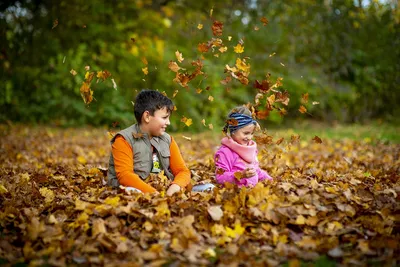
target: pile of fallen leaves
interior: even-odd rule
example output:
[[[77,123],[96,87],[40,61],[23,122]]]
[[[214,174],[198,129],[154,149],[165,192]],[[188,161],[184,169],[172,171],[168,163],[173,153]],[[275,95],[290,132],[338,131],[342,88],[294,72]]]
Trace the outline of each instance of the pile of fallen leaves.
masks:
[[[63,129],[44,127],[0,126],[0,264],[28,263],[32,265],[117,265],[128,263],[153,266],[185,264],[190,265],[280,265],[288,261],[291,266],[300,266],[301,262],[340,263],[347,265],[385,264],[394,266],[400,259],[399,238],[400,146],[391,144],[371,144],[351,140],[314,142],[295,138],[288,140],[266,138],[268,142],[263,143],[259,136],[259,164],[275,178],[274,182],[264,182],[251,189],[231,186],[219,186],[211,193],[183,192],[167,198],[162,191],[159,196],[136,194],[128,195],[104,186],[105,174],[110,149],[107,129]],[[192,173],[193,184],[214,181],[214,164],[212,158],[218,144],[218,138],[206,138],[200,135],[188,140],[177,135],[178,144]],[[152,177],[151,181],[156,182],[157,177]]]

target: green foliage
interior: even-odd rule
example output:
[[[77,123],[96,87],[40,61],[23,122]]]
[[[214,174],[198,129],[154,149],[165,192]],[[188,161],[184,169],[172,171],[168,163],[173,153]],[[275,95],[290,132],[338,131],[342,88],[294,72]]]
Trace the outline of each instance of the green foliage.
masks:
[[[171,130],[196,131],[208,128],[208,123],[220,128],[228,111],[235,106],[253,101],[257,90],[252,87],[255,80],[263,80],[268,72],[273,80],[283,77],[283,88],[291,94],[287,117],[294,119],[308,118],[331,121],[360,122],[378,117],[394,121],[399,111],[400,92],[398,88],[400,68],[399,57],[400,17],[396,3],[388,4],[375,1],[366,6],[358,6],[359,1],[318,1],[303,0],[291,1],[221,1],[216,4],[211,1],[172,1],[164,3],[157,1],[130,1],[106,2],[98,0],[72,1],[11,1],[0,10],[0,61],[1,65],[0,122],[6,120],[37,123],[53,123],[59,125],[109,125],[116,120],[126,126],[133,122],[132,102],[140,89],[149,88],[164,91],[170,96],[179,89],[174,101],[178,109],[172,119]],[[245,86],[236,81],[226,86],[219,82],[225,78],[224,67],[234,65],[237,56],[232,49],[241,39],[244,43],[245,51],[240,57],[247,57],[251,65],[250,82]],[[192,61],[203,58],[205,76],[197,77],[185,88],[172,81],[176,74],[168,69],[168,62],[175,59],[175,51],[180,51],[185,59],[181,66],[190,70]],[[85,65],[93,71],[108,70],[119,87],[115,90],[110,80],[92,84],[95,100],[88,107],[83,103],[79,90],[85,75]],[[206,42],[213,37],[211,26],[214,20],[222,21],[224,26],[222,39],[229,52],[214,56],[218,51],[201,54],[196,48],[199,43]],[[282,124],[283,118],[276,112],[272,112],[263,125]],[[297,110],[301,104],[301,95],[309,93],[309,102],[305,104],[308,114],[302,114]],[[183,116],[194,119],[189,129],[180,121]],[[269,20],[268,26],[263,26],[260,20],[263,16]],[[78,72],[76,76],[70,74],[71,68]],[[146,76],[142,70],[147,67],[149,72]],[[198,29],[197,24],[203,24],[203,29]],[[206,128],[200,122],[206,120]],[[210,95],[214,101],[207,100]]]

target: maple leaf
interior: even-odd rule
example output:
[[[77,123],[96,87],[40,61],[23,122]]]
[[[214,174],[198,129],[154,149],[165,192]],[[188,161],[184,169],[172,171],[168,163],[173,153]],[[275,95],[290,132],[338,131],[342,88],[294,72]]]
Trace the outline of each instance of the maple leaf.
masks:
[[[182,55],[183,54],[178,51],[176,51],[175,54],[178,61],[179,62],[181,63],[184,59]]]
[[[282,136],[281,138],[280,138],[276,141],[276,145],[278,145],[282,143],[284,139]]]
[[[230,82],[231,82],[232,79],[231,76],[226,76],[225,79],[221,80],[220,83],[224,85],[226,85]]]
[[[169,69],[173,71],[173,72],[177,72],[181,69],[176,62],[170,61],[168,65]]]
[[[181,123],[182,121],[185,125],[189,127],[191,125],[192,125],[193,122],[192,119],[188,118],[187,119],[184,115],[181,120]]]
[[[238,124],[238,120],[233,118],[230,118],[226,120],[226,123],[233,126],[237,126]]]
[[[315,142],[320,144],[321,143],[322,143],[321,137],[320,139],[318,136],[315,136],[312,140]]]
[[[227,51],[227,47],[226,46],[224,47],[220,47],[218,50],[222,53],[226,52]]]
[[[239,58],[236,59],[236,64],[235,64],[238,69],[242,71],[246,74],[250,73],[250,64],[246,64],[246,62],[244,58],[243,60]]]
[[[88,84],[90,84],[93,79],[95,75],[95,73],[93,72],[86,72],[85,77],[85,82]]]
[[[263,26],[266,26],[269,22],[267,18],[266,17],[262,17],[260,20],[263,24]]]
[[[109,77],[111,76],[111,73],[109,71],[105,70],[103,71],[98,71],[97,74],[97,78],[98,78],[104,81]]]
[[[299,108],[299,112],[303,113],[303,114],[307,112],[307,110],[302,104]]]
[[[57,27],[59,23],[58,19],[55,19],[53,23],[52,30]]]
[[[261,120],[266,119],[269,115],[270,111],[268,110],[264,110],[262,111],[257,111],[256,114],[256,118]]]
[[[204,53],[208,52],[208,51],[210,47],[209,48],[208,44],[204,43],[199,43],[201,44],[198,44],[197,48],[199,52]]]
[[[289,143],[293,144],[299,142],[300,138],[300,135],[293,135],[295,134],[291,135],[291,142]]]
[[[287,106],[290,100],[289,95],[290,94],[286,91],[282,92],[276,92],[275,95],[275,102],[280,102],[285,105]]]
[[[258,89],[263,93],[267,93],[270,89],[269,81],[267,80],[262,80],[262,81],[260,84],[258,80],[255,80],[254,84],[254,88]]]
[[[92,102],[93,98],[93,92],[90,88],[90,85],[88,83],[84,82],[83,81],[81,88],[80,87],[80,92],[85,104],[90,104]]]
[[[238,171],[234,173],[234,178],[238,181],[240,181],[243,177],[243,173],[240,171]]]
[[[237,53],[243,53],[244,52],[244,48],[241,44],[237,44],[234,48],[234,52]]]
[[[212,27],[212,31],[214,36],[220,36],[222,35],[223,27],[223,23],[219,21],[214,21]]]
[[[308,100],[309,94],[307,93],[303,94],[302,95],[302,99],[301,100],[303,104],[307,104],[308,102]]]

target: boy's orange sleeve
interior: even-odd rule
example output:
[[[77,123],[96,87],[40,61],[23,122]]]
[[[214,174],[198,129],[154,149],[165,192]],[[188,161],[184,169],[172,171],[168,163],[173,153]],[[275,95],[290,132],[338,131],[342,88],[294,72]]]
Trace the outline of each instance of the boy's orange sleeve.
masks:
[[[122,135],[116,136],[116,138],[112,146],[112,153],[114,160],[115,169],[118,181],[122,185],[126,187],[133,187],[138,189],[144,193],[149,193],[156,192],[156,189],[146,183],[133,171],[134,167],[133,152],[132,148]]]
[[[175,177],[173,183],[178,185],[182,188],[186,187],[190,182],[191,175],[190,171],[186,166],[181,154],[178,146],[174,139],[171,136],[170,153],[170,167],[172,172]]]

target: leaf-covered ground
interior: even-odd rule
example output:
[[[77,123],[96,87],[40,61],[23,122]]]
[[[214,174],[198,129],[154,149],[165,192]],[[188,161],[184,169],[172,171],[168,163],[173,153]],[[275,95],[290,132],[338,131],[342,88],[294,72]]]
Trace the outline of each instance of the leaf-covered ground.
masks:
[[[377,265],[396,266],[400,260],[399,238],[400,232],[400,185],[399,180],[400,146],[396,144],[368,143],[361,141],[325,139],[320,143],[295,138],[282,140],[261,136],[260,143],[260,165],[274,177],[276,181],[262,183],[251,189],[219,186],[213,193],[194,193],[186,192],[170,197],[137,194],[127,195],[103,186],[104,173],[99,166],[106,168],[110,149],[107,129],[63,129],[44,127],[0,126],[0,264],[28,263],[34,265],[120,265],[125,263],[146,264],[150,266],[170,265],[174,266],[185,265],[281,265],[288,262],[291,267],[310,264]],[[175,135],[187,163],[192,171],[193,183],[214,180],[214,167],[212,158],[219,139],[209,135],[191,136],[191,140]],[[153,177],[154,183],[166,183]]]

